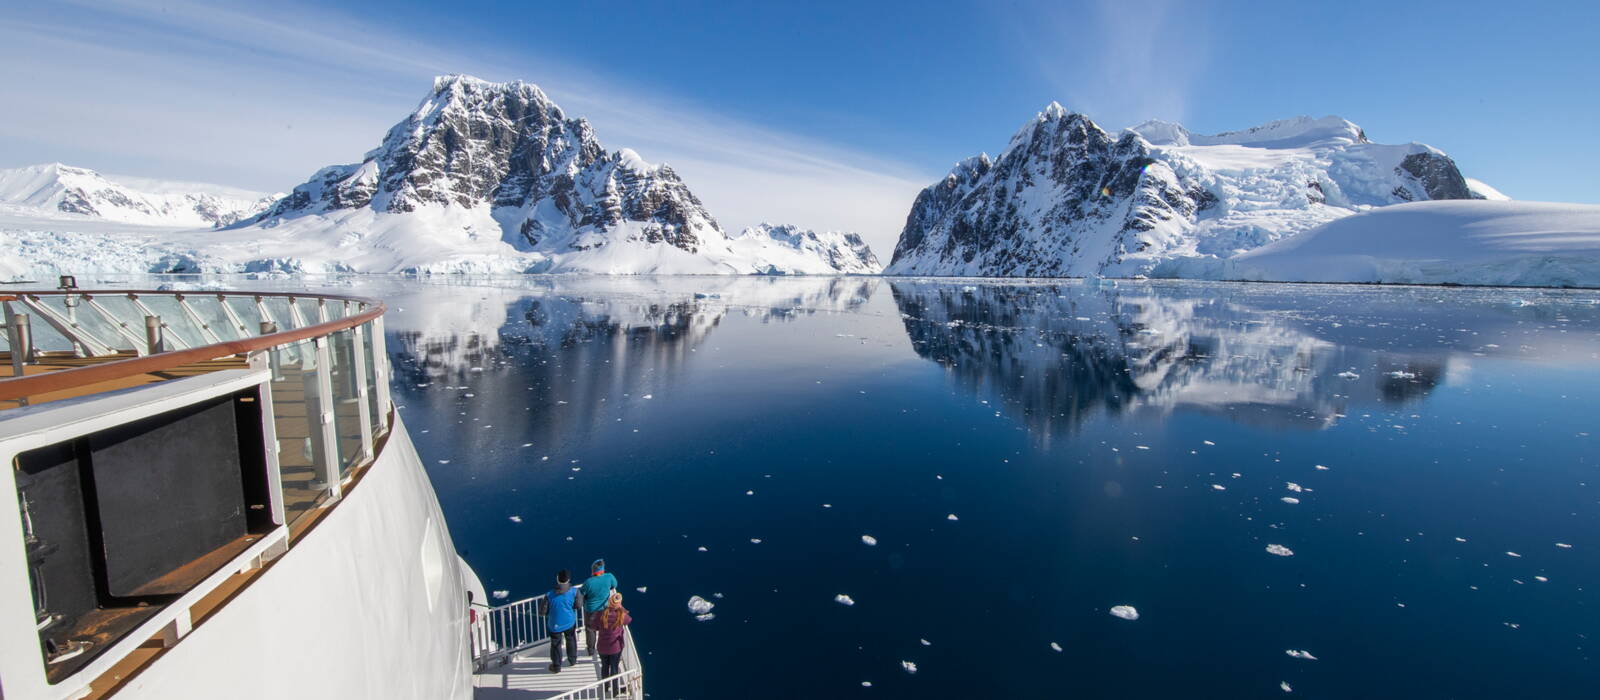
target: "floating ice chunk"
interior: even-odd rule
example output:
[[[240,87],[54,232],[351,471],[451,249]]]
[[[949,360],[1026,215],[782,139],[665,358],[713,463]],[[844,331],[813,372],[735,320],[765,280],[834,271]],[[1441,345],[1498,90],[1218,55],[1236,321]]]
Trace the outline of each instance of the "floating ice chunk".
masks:
[[[869,681],[864,681],[860,684],[864,687],[872,687],[872,683]]]
[[[837,594],[834,599],[837,603],[847,606],[852,606],[856,603],[849,595],[843,594]]]
[[[702,552],[707,552],[708,550],[705,546],[701,546],[697,548],[697,551]]]
[[[1222,485],[1218,484],[1211,484],[1212,489],[1218,491],[1225,491],[1226,487]]]
[[[1299,504],[1300,500],[1298,498],[1285,496],[1279,499],[1286,504]]]
[[[870,546],[877,546],[877,539],[870,535],[862,535],[861,540],[865,545]]]
[[[715,604],[695,594],[688,601],[687,606],[690,613],[696,615],[703,615],[710,612],[715,606]]]
[[[828,503],[823,503],[825,504],[821,504],[823,508],[830,508],[833,506],[832,505]]]
[[[642,399],[648,400],[653,399],[653,394],[646,394],[642,396]]]
[[[1231,478],[1237,479],[1242,477],[1242,473],[1235,472],[1230,474]]]
[[[640,593],[646,593],[648,587],[646,586],[636,587],[636,591]]]
[[[698,621],[703,622],[710,621],[715,619],[715,613],[706,613],[693,616]]]
[[[1056,642],[1051,642],[1049,646],[1053,650],[1057,652],[1062,652],[1063,648]]]
[[[1303,488],[1298,484],[1294,482],[1286,482],[1286,489],[1292,492],[1303,492]]]
[[[1412,372],[1400,370],[1387,372],[1387,376],[1398,379],[1415,379],[1417,375]]]
[[[1268,553],[1279,556],[1293,556],[1294,552],[1287,547],[1277,544],[1268,544],[1265,549]]]
[[[1355,372],[1346,370],[1337,374],[1338,377],[1343,378],[1348,380],[1352,380],[1359,379],[1360,375]]]
[[[1453,539],[1457,542],[1463,543],[1468,541],[1464,538],[1460,537],[1456,537]]]
[[[1572,544],[1558,542],[1554,545],[1559,548],[1568,549],[1572,548]]]
[[[721,599],[724,597],[722,593],[718,592],[713,593],[713,598]]]
[[[1139,450],[1147,450],[1151,449],[1147,446],[1143,445],[1136,445],[1135,448]]]
[[[534,446],[533,445],[533,443],[525,443],[521,445],[522,448],[526,448]]]
[[[1139,614],[1134,606],[1122,605],[1115,605],[1109,611],[1112,616],[1127,620],[1139,620]]]
[[[1533,578],[1537,581],[1542,582],[1547,582],[1550,580],[1546,577],[1541,575],[1537,575]]]
[[[1208,440],[1204,440],[1203,443],[1204,444],[1208,446],[1215,446],[1216,442],[1215,444],[1213,441]]]
[[[1280,688],[1283,692],[1288,693],[1292,692],[1292,688],[1289,683],[1285,681],[1280,683]]]
[[[760,544],[763,540],[759,538],[751,538],[750,541],[753,544]]]
[[[1521,555],[1515,552],[1507,551],[1506,554],[1507,556],[1515,558],[1521,558]]]
[[[931,642],[925,639],[919,639],[919,642],[924,646],[931,646]]]
[[[746,495],[749,496],[753,495],[754,494],[753,490],[747,490]]]
[[[1289,649],[1291,650],[1286,650],[1286,654],[1293,658],[1308,660],[1319,660],[1313,655],[1309,651]]]
[[[491,594],[494,599],[506,599],[509,595],[509,590],[494,590]]]
[[[1314,466],[1315,469],[1321,471],[1325,471],[1329,470],[1329,467],[1319,464]]]
[[[952,513],[947,515],[947,521],[957,521],[960,519],[956,515]]]
[[[909,674],[914,674],[918,671],[916,664],[912,662],[903,660],[901,663],[902,668]]]
[[[509,520],[514,523],[522,523],[522,518],[518,515],[509,516]]]
[[[438,464],[445,465],[450,464],[450,460],[437,460]]]

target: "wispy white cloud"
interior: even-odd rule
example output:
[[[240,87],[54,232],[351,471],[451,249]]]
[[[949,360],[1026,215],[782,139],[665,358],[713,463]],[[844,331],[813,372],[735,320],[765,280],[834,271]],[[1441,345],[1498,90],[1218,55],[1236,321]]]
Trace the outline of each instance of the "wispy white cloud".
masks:
[[[1134,125],[1149,118],[1184,120],[1197,78],[1205,71],[1209,60],[1211,35],[1202,10],[1180,0],[1097,0],[1087,3],[1040,3],[1023,12],[1009,13],[1016,48],[1024,53],[1046,84],[1052,85],[1067,108],[1087,114],[1108,129]]]
[[[0,28],[0,82],[11,87],[7,102],[24,106],[0,121],[1,166],[53,160],[144,176],[204,180],[259,189],[286,189],[326,164],[355,161],[416,104],[436,74],[461,72],[495,80],[524,79],[539,83],[569,114],[586,116],[609,148],[631,147],[649,160],[670,163],[730,230],[770,219],[814,228],[859,230],[887,257],[915,193],[935,176],[888,159],[727,117],[708,107],[546,57],[485,48],[462,36],[453,43],[415,35],[316,6],[223,5],[151,0],[80,1],[8,10]]]

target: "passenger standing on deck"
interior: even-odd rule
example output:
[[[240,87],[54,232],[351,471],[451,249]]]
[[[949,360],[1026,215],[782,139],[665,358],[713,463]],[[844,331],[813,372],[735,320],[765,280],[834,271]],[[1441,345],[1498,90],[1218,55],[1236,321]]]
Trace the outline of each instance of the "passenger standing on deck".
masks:
[[[621,672],[620,663],[625,642],[624,629],[631,621],[631,614],[622,606],[623,596],[619,591],[613,591],[608,600],[607,606],[593,617],[594,621],[591,627],[597,635],[599,652],[601,660],[601,678],[608,678]],[[613,684],[611,690],[613,696],[626,691]]]
[[[553,673],[560,673],[563,645],[567,650],[568,666],[576,666],[578,654],[576,632],[580,603],[577,590],[571,587],[569,571],[562,569],[557,574],[555,588],[549,591],[540,606],[540,613],[546,616],[550,638],[551,663],[548,669]]]
[[[613,575],[606,572],[604,558],[593,561],[591,568],[592,575],[582,584],[583,604],[585,612],[585,632],[586,646],[592,655],[596,652],[595,616],[607,606],[611,595],[619,584]]]

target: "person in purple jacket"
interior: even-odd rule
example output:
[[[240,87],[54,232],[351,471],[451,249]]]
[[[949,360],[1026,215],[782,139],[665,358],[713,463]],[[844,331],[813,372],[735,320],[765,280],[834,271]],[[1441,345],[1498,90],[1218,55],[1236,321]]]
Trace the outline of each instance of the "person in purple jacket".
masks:
[[[631,615],[622,605],[623,597],[620,591],[613,591],[608,599],[606,607],[592,617],[597,637],[597,649],[601,657],[601,678],[608,678],[621,672],[620,664],[625,642],[624,630],[631,622]],[[613,683],[611,690],[613,695],[628,690],[626,685]]]

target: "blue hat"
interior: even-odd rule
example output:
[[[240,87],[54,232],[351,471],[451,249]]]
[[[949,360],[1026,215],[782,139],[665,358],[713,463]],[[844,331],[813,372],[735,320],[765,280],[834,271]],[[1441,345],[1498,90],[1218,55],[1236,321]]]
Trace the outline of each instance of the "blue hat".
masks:
[[[604,571],[605,567],[605,562],[603,558],[594,561],[591,566],[591,572],[597,572]]]

